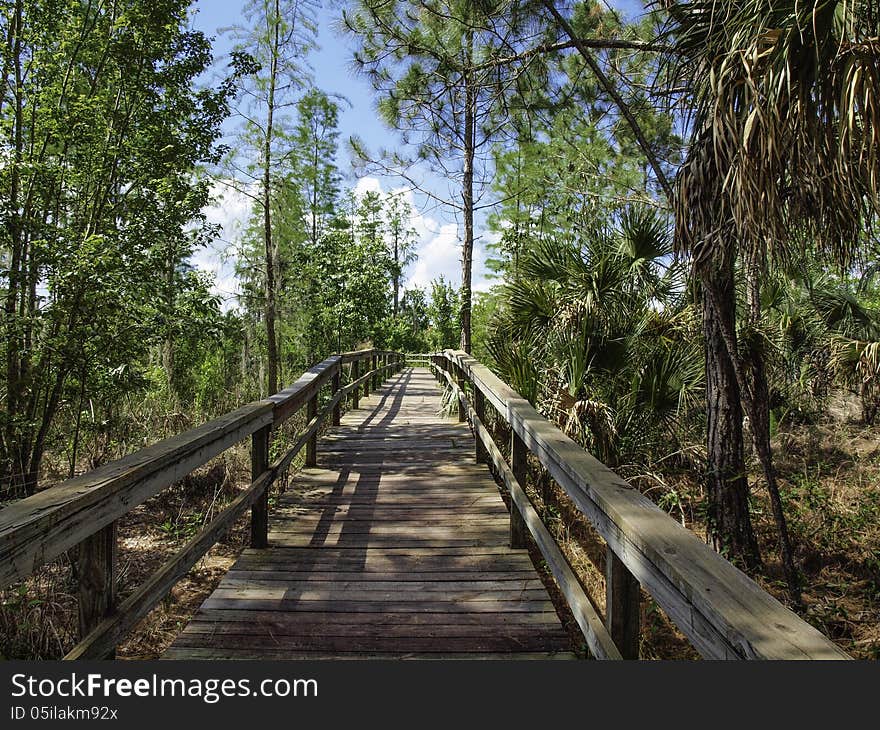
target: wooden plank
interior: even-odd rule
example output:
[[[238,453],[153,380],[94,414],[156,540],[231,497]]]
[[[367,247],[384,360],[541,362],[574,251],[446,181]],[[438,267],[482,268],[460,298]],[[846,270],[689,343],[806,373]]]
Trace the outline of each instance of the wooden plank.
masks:
[[[447,570],[431,572],[399,571],[363,571],[327,570],[323,571],[311,569],[309,565],[295,566],[274,564],[243,567],[236,563],[236,568],[228,573],[228,580],[233,581],[260,579],[288,581],[294,581],[301,585],[328,582],[343,585],[361,583],[382,585],[387,589],[397,586],[402,590],[416,590],[420,588],[410,586],[429,585],[431,590],[444,590],[446,584],[468,583],[498,582],[529,583],[538,581],[535,571],[531,567],[518,571],[489,571],[478,569],[453,571]]]
[[[203,646],[203,635],[235,635],[239,637],[262,636],[309,639],[309,645],[328,649],[332,648],[323,643],[325,638],[367,639],[380,637],[390,648],[403,650],[401,639],[468,639],[467,649],[487,650],[473,641],[490,637],[501,644],[494,647],[495,651],[509,649],[512,643],[524,649],[523,641],[538,640],[546,648],[570,649],[568,638],[554,616],[554,623],[540,624],[501,624],[496,628],[480,625],[464,625],[456,623],[426,623],[419,625],[384,625],[379,633],[372,622],[328,624],[322,621],[309,623],[295,620],[299,613],[277,613],[284,618],[278,620],[254,619],[254,612],[242,612],[247,618],[235,621],[216,616],[228,612],[212,611],[209,619],[200,618],[190,622],[183,635],[191,638],[193,646]],[[374,651],[382,650],[374,644]],[[446,643],[442,648],[451,649]],[[285,646],[290,647],[288,642],[284,641]]]
[[[275,506],[275,514],[304,517],[329,512],[337,519],[345,517],[353,520],[364,519],[373,519],[377,520],[388,519],[401,520],[409,517],[435,520],[439,522],[447,521],[454,523],[458,522],[454,514],[450,514],[449,510],[437,506],[436,502],[429,501],[422,505],[393,501],[380,505],[374,502],[362,503],[324,504],[300,501],[282,500]],[[469,504],[458,513],[462,521],[496,521],[500,517],[507,517],[507,511],[497,498],[477,507]],[[496,495],[485,495],[490,498]]]
[[[486,546],[476,549],[451,547],[440,549],[391,546],[369,550],[365,553],[360,549],[340,547],[331,548],[297,547],[285,548],[274,546],[266,552],[246,548],[242,555],[242,559],[249,556],[269,560],[274,556],[281,560],[294,561],[307,557],[322,556],[329,558],[370,555],[379,558],[387,557],[393,559],[406,556],[425,559],[454,557],[461,558],[477,558],[487,561],[508,559],[513,560],[528,560],[528,556],[523,552],[512,551],[506,546]]]
[[[303,407],[309,399],[316,395],[322,386],[333,378],[341,365],[341,356],[333,356],[314,366],[300,376],[295,383],[269,398],[274,407],[273,421],[276,428]]]
[[[222,583],[213,593],[214,599],[233,599],[245,601],[272,601],[293,602],[300,604],[342,602],[379,604],[380,609],[392,605],[429,605],[436,611],[451,606],[468,606],[485,603],[495,606],[505,606],[530,602],[541,603],[547,600],[547,593],[543,587],[520,590],[512,588],[498,590],[478,589],[445,589],[438,596],[432,593],[412,592],[401,590],[368,590],[349,587],[345,590],[337,590],[331,583],[326,587],[289,585],[282,581],[250,581],[240,584]]]
[[[486,412],[485,407],[485,399],[481,390],[474,388],[474,407],[475,417],[480,423],[485,423]],[[481,438],[474,438],[475,450],[475,462],[478,464],[488,463],[489,459],[488,453]]]
[[[524,493],[527,483],[527,451],[522,441],[514,431],[511,435],[511,474]],[[526,548],[528,530],[518,505],[515,501],[511,506],[510,512],[509,533],[510,544],[512,548]]]
[[[346,652],[350,653],[414,652],[435,652],[444,653],[461,651],[490,653],[507,651],[513,643],[521,651],[548,651],[569,649],[566,637],[541,634],[493,637],[489,636],[474,636],[466,637],[444,636],[439,637],[395,636],[391,637],[375,636],[368,637],[346,636],[341,637],[324,635],[301,636],[254,632],[234,633],[219,629],[213,633],[202,632],[198,633],[183,632],[175,643],[176,647],[215,648],[224,649],[245,647],[256,650],[274,650],[282,647],[288,651],[319,651],[327,653]]]
[[[466,427],[455,424],[454,428],[442,426],[435,423],[429,427],[419,428],[415,426],[398,429],[388,428],[369,430],[357,430],[341,424],[331,433],[324,436],[322,442],[326,444],[367,444],[371,446],[384,445],[393,448],[403,440],[412,444],[425,444],[425,448],[430,448],[432,440],[453,439],[470,439],[470,434]]]
[[[569,649],[570,644],[544,586],[526,553],[507,547],[507,514],[497,486],[483,467],[459,461],[473,448],[467,426],[457,426],[450,438],[449,421],[438,417],[440,394],[427,373],[405,372],[389,385],[382,386],[341,419],[340,428],[319,444],[318,467],[303,470],[274,508],[269,550],[245,550],[168,654],[177,657],[414,656],[539,657],[556,656],[543,648]],[[355,380],[364,383],[368,372]]]
[[[313,468],[317,462],[317,430],[310,435],[307,441],[306,448],[306,452],[305,465]],[[318,405],[317,392],[307,401],[307,422],[317,418],[318,414]]]
[[[418,510],[403,510],[397,509],[392,513],[369,514],[372,509],[366,505],[365,514],[352,513],[341,515],[326,511],[305,513],[291,510],[280,510],[274,513],[276,518],[290,518],[275,528],[280,532],[314,532],[316,528],[332,524],[340,525],[354,533],[371,531],[372,526],[392,526],[409,525],[408,531],[428,526],[454,532],[457,528],[475,529],[499,527],[499,517],[507,517],[499,514],[486,516],[478,515],[468,516],[464,515],[458,521],[446,515],[432,519],[430,513],[424,514]]]
[[[540,631],[550,629],[557,631],[561,625],[555,610],[524,612],[477,612],[452,614],[440,612],[390,612],[366,614],[361,612],[332,612],[308,611],[306,607],[297,611],[225,609],[213,609],[201,607],[192,620],[222,623],[228,621],[259,622],[282,622],[292,626],[323,626],[328,633],[335,634],[350,627],[359,628],[381,627],[382,633],[396,629],[417,633],[431,630],[435,627],[458,627],[464,631],[479,631],[502,632],[508,630],[519,630]]]
[[[406,508],[432,507],[444,496],[435,492],[428,492],[421,494],[413,494],[361,493],[340,496],[328,495],[320,495],[316,501],[307,503],[307,507],[317,509],[338,509],[348,507],[359,509],[371,508],[376,510],[396,507]],[[497,494],[476,493],[462,495],[462,500],[470,508],[477,509],[484,505],[496,508]],[[504,517],[508,515],[505,510]]]
[[[367,358],[367,357],[371,356],[374,351],[373,349],[365,349],[363,350],[346,352],[339,355],[341,364],[345,364],[354,363]]]
[[[336,612],[353,612],[372,613],[403,612],[445,613],[449,614],[466,613],[495,613],[499,612],[526,613],[551,611],[554,607],[549,600],[519,601],[514,600],[506,601],[499,599],[478,601],[474,600],[439,601],[363,600],[314,600],[306,601],[298,599],[244,597],[219,595],[214,593],[203,604],[203,608],[230,608],[256,610],[281,610],[294,611],[298,610],[319,611],[327,613]]]
[[[178,436],[163,441],[117,461],[7,506],[0,513],[0,588],[28,576],[39,567],[121,517],[133,508],[236,443],[272,422],[273,403],[262,401],[251,404]]]
[[[341,404],[340,399],[335,399],[332,411],[332,425],[337,428],[340,425],[341,417]],[[332,382],[331,389],[334,396],[339,392],[341,383],[341,365],[335,369],[332,378]]]
[[[297,533],[280,533],[270,532],[270,540],[274,543],[285,547],[321,544],[334,545],[345,545],[356,548],[382,547],[395,545],[399,546],[440,548],[449,546],[468,547],[478,547],[488,545],[507,544],[507,534],[500,536],[466,536],[453,538],[443,537],[413,537],[392,535],[388,536],[335,536],[323,537]]]
[[[273,529],[273,533],[311,535],[318,531],[325,535],[337,535],[343,532],[350,535],[401,536],[432,538],[482,536],[505,537],[505,526],[496,520],[477,524],[469,523],[439,525],[435,524],[428,525],[426,521],[411,521],[401,522],[397,520],[376,521],[364,520],[345,520],[325,522],[321,519],[280,521]]]
[[[318,546],[346,546],[352,549],[388,546],[417,546],[436,548],[443,546],[459,546],[502,545],[506,544],[506,532],[502,530],[491,533],[472,531],[459,534],[448,532],[423,535],[413,529],[401,528],[395,531],[366,533],[362,532],[350,532],[343,529],[309,532],[298,532],[289,528],[285,531],[273,529],[270,539],[276,544],[283,546],[309,545]]]
[[[401,450],[421,455],[433,455],[437,457],[449,457],[450,463],[459,464],[458,460],[465,453],[471,451],[472,441],[470,434],[461,434],[455,437],[447,437],[430,441],[423,439],[398,439],[393,443],[385,440],[335,441],[322,440],[322,454],[331,454],[350,459],[356,458],[360,455],[371,454],[377,451],[385,453],[397,453]]]
[[[478,593],[482,596],[491,596],[505,594],[519,594],[523,591],[540,591],[543,596],[544,585],[534,572],[530,578],[502,581],[489,577],[440,582],[432,579],[403,581],[393,578],[385,581],[373,580],[363,581],[355,579],[344,580],[316,581],[294,577],[282,573],[260,574],[236,570],[228,573],[218,588],[227,590],[245,588],[276,590],[296,588],[303,592],[297,596],[303,597],[316,591],[322,593],[343,594],[350,598],[363,593],[381,592],[392,596],[397,591],[403,594],[416,593],[425,594],[439,592],[446,596],[453,596],[462,593],[470,595]]]
[[[351,387],[346,387],[346,393],[351,393],[352,399],[352,408],[356,410],[359,406],[359,397],[360,393],[359,382],[359,375],[360,365],[358,360],[353,360],[351,366],[351,378],[352,382]]]
[[[300,568],[313,572],[350,572],[359,571],[365,573],[411,571],[417,573],[445,573],[460,570],[464,571],[477,570],[484,572],[493,570],[494,566],[484,561],[448,556],[443,559],[431,559],[404,555],[396,558],[361,558],[353,557],[349,559],[316,559],[302,564]],[[270,570],[274,567],[280,570],[286,567],[279,563],[260,564],[243,561],[235,565],[242,570]],[[528,562],[509,560],[498,563],[497,569],[505,571],[527,569]]]
[[[451,555],[441,555],[430,557],[398,553],[394,556],[375,556],[377,548],[368,548],[368,555],[362,555],[363,550],[350,548],[346,550],[353,554],[349,557],[305,557],[301,563],[287,563],[272,561],[258,561],[242,558],[236,565],[236,569],[249,570],[276,569],[281,570],[289,566],[299,566],[304,570],[316,572],[331,571],[392,572],[409,571],[422,573],[431,572],[449,572],[459,570],[478,570],[483,572],[533,569],[527,555],[489,558],[479,557],[474,558]],[[325,551],[333,550],[332,546],[311,549]],[[449,551],[448,547],[437,547],[436,551]]]
[[[213,659],[252,660],[258,659],[271,660],[363,660],[401,659],[406,660],[534,660],[538,661],[557,660],[572,660],[577,658],[572,652],[509,652],[493,654],[485,652],[477,653],[472,652],[466,653],[441,652],[430,654],[418,652],[378,652],[341,654],[332,655],[319,650],[312,652],[262,649],[258,650],[232,647],[219,649],[203,648],[179,648],[171,647],[162,658],[169,660],[209,660]]]

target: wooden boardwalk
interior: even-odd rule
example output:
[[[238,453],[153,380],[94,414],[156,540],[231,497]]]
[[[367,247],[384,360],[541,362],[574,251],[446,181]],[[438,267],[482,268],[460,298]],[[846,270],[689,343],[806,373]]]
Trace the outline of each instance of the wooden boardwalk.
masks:
[[[475,464],[473,438],[467,425],[441,414],[441,390],[428,370],[408,368],[395,376],[352,411],[318,444],[318,466],[300,472],[272,510],[268,550],[246,549],[164,656],[169,659],[450,658],[574,658],[569,640],[526,551],[508,548],[508,512],[485,465]]]

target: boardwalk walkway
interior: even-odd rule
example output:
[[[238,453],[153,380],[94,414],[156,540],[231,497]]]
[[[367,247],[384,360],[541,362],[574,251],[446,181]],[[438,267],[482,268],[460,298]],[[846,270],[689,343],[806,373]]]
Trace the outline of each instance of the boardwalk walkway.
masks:
[[[508,548],[508,513],[486,466],[474,464],[474,440],[466,424],[441,415],[441,391],[428,370],[407,368],[342,418],[342,423],[318,443],[318,466],[299,473],[272,511],[268,550],[246,549],[164,656],[171,659],[214,658],[308,659],[321,658],[574,658],[569,640],[526,551]]]

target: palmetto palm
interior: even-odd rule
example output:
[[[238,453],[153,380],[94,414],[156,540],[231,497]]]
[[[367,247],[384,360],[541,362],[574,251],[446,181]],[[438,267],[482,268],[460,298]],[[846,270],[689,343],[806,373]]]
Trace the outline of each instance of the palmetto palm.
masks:
[[[677,418],[691,410],[702,382],[700,351],[693,349],[693,322],[682,316],[684,272],[671,258],[671,239],[661,218],[653,211],[635,208],[625,210],[611,228],[584,228],[577,238],[548,237],[533,242],[520,261],[519,274],[508,286],[505,306],[489,348],[499,368],[510,382],[565,427],[568,432],[608,463],[617,463],[626,450],[646,450],[648,439],[675,437]]]
[[[690,110],[691,145],[678,178],[675,200],[677,244],[692,254],[703,285],[708,361],[718,374],[726,367],[735,375],[735,390],[749,416],[779,531],[782,560],[793,597],[799,601],[798,583],[772,462],[766,366],[760,340],[744,352],[737,347],[734,319],[736,308],[730,276],[732,261],[742,252],[748,263],[750,286],[746,311],[753,328],[760,319],[760,278],[769,257],[786,253],[794,242],[814,239],[820,249],[832,252],[841,263],[856,255],[864,228],[876,215],[880,175],[880,75],[878,65],[880,8],[875,0],[854,0],[844,3],[827,0],[736,0],[732,2],[663,0],[669,19],[665,34],[672,48],[666,67],[674,85],[688,89],[684,99]],[[744,534],[752,532],[741,496],[734,521],[745,524]]]
[[[734,234],[739,241],[766,244],[774,253],[782,250],[796,235],[808,234],[843,260],[850,258],[876,208],[880,176],[880,4],[875,0],[806,0],[739,0],[732,2],[697,1],[664,3],[670,19],[666,32],[675,45],[667,68],[678,83],[688,87],[694,143],[679,179],[678,239],[698,254],[711,250],[719,237]]]

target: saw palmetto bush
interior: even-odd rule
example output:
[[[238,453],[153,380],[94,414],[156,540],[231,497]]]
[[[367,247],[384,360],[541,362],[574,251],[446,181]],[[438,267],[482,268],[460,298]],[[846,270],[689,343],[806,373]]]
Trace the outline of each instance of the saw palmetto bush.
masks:
[[[860,402],[863,422],[868,425],[874,424],[880,409],[880,314],[869,307],[851,290],[838,287],[824,289],[814,293],[813,298],[817,312],[828,328],[829,336],[830,365],[840,384],[857,394]]]
[[[653,210],[635,207],[625,210],[612,225],[585,227],[577,237],[548,236],[532,242],[520,262],[517,275],[508,283],[488,348],[501,375],[596,456],[610,465],[656,453],[675,444],[700,405],[703,371],[694,313],[686,300],[684,267],[672,257],[670,237],[664,220]]]
[[[777,267],[768,273],[762,287],[761,318],[757,324],[743,323],[738,336],[743,348],[747,348],[750,338],[759,337],[763,339],[770,384],[770,406],[774,423],[777,427],[783,422],[815,422],[827,414],[830,396],[846,390],[861,398],[863,422],[870,424],[880,396],[880,387],[877,354],[880,350],[880,314],[869,304],[875,290],[870,281],[864,286],[858,286],[848,279],[825,270],[814,255],[801,261],[797,266]]]

